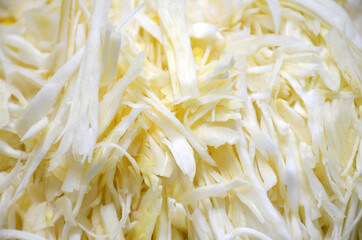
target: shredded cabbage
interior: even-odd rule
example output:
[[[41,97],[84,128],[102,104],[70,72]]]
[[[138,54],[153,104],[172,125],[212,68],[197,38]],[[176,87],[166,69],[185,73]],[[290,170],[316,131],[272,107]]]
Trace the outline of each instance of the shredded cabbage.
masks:
[[[69,239],[74,240],[97,239],[218,239],[362,239],[362,58],[361,5],[359,0],[120,0],[2,0],[0,4],[0,239]]]

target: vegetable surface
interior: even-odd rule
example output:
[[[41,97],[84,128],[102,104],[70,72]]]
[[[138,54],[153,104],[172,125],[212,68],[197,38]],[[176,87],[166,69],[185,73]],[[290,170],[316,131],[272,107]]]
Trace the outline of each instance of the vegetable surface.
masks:
[[[0,239],[80,239],[298,239],[362,239],[362,68],[361,6],[358,0],[149,0],[1,0],[0,5]]]

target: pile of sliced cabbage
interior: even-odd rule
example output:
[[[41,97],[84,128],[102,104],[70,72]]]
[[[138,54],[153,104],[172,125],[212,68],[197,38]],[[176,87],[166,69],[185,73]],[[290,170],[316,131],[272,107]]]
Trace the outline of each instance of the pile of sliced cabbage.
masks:
[[[1,0],[0,8],[0,239],[54,240],[113,239],[221,239],[362,239],[362,67],[361,6],[359,1],[302,0],[88,0]]]

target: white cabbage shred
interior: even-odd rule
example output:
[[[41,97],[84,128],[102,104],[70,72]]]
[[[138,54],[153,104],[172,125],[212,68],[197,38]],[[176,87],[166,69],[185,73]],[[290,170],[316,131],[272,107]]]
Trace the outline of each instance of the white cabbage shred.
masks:
[[[359,0],[87,0],[1,0],[0,5],[0,239],[69,239],[74,240],[97,239],[214,239],[218,240],[235,239],[362,239],[362,68],[361,5]]]

